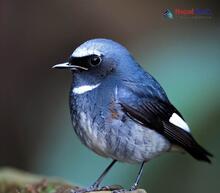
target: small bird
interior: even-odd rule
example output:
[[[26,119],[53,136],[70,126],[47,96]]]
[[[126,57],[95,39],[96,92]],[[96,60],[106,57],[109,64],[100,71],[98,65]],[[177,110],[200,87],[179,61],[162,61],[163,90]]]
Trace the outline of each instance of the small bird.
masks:
[[[69,100],[70,111],[73,128],[83,144],[99,155],[113,160],[109,166],[104,171],[94,184],[84,191],[89,191],[100,190],[100,184],[106,174],[117,161],[123,162],[140,164],[140,169],[135,181],[130,190],[134,190],[137,188],[143,169],[144,164],[150,160],[165,152],[179,151],[187,152],[196,159],[200,161],[210,162],[211,154],[198,144],[192,136],[190,129],[180,112],[172,105],[163,89],[157,81],[137,63],[127,49],[120,44],[112,40],[106,39],[93,39],[87,41],[76,48],[70,57],[68,62],[53,66],[53,68],[68,69],[72,72],[72,81]]]

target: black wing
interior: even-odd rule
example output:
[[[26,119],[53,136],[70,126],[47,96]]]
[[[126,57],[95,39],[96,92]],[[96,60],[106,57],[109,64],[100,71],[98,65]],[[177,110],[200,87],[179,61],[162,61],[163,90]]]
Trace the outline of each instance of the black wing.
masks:
[[[195,158],[202,161],[211,162],[208,156],[213,156],[197,143],[190,133],[179,127],[169,122],[169,120],[173,113],[175,113],[182,118],[181,114],[177,110],[169,101],[164,101],[155,97],[149,99],[149,95],[148,98],[139,99],[137,104],[129,104],[125,102],[121,102],[122,108],[123,110],[130,118],[146,127],[153,129],[159,133],[164,136],[173,144],[175,144],[183,148]]]

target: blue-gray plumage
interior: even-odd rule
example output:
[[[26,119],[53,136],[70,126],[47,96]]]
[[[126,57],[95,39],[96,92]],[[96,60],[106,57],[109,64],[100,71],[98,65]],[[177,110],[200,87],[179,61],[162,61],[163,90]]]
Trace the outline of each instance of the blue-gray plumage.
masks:
[[[132,189],[136,188],[141,174],[144,163],[161,154],[161,153],[179,149],[180,151],[184,150],[191,154],[196,159],[210,162],[209,158],[210,154],[196,142],[190,133],[190,129],[179,112],[170,102],[165,92],[158,82],[148,73],[143,70],[130,54],[127,49],[112,40],[102,39],[94,39],[86,42],[79,46],[72,54],[68,62],[54,66],[57,68],[66,68],[71,69],[73,81],[71,86],[69,103],[73,126],[77,135],[84,144],[90,149],[102,156],[111,158],[114,160],[93,186],[89,190],[93,190],[98,188],[101,181],[106,173],[117,160],[119,161],[133,163],[142,163],[138,176]]]

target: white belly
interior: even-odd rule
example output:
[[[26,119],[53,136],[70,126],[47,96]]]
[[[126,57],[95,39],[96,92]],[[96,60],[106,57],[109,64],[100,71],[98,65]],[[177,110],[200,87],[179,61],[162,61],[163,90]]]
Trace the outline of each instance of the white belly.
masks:
[[[149,160],[169,150],[171,145],[164,137],[155,131],[151,129],[146,128],[138,124],[131,120],[127,123],[116,123],[116,125],[112,125],[108,123],[106,123],[109,127],[104,129],[100,131],[95,123],[92,123],[90,118],[84,113],[80,113],[80,129],[78,129],[78,135],[83,143],[90,149],[101,156],[108,157],[115,159],[119,161],[133,163],[138,163]]]

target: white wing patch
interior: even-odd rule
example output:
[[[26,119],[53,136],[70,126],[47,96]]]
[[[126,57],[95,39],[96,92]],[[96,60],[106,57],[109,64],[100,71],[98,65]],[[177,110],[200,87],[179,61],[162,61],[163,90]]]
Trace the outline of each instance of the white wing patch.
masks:
[[[75,94],[83,94],[96,88],[101,84],[99,83],[95,85],[85,85],[73,88],[72,92]]]
[[[190,132],[190,129],[186,122],[178,115],[175,113],[173,113],[169,120],[169,122],[179,127],[188,132]]]

